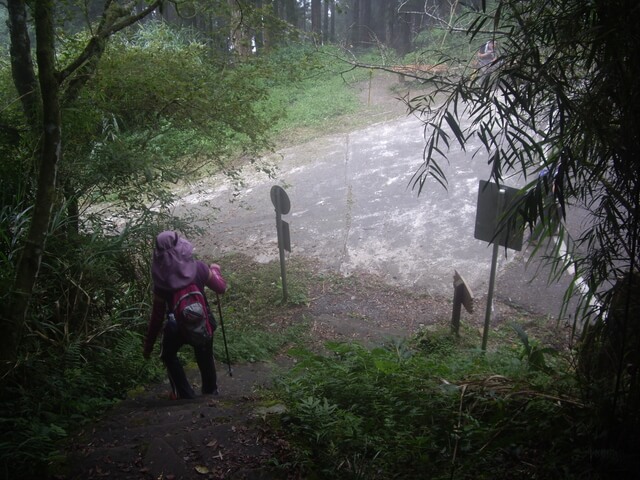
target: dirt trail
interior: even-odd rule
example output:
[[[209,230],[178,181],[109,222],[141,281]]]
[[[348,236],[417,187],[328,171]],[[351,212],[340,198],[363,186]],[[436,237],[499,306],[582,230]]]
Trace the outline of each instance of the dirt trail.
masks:
[[[233,377],[227,377],[225,366],[218,364],[221,388],[221,396],[200,396],[193,400],[168,400],[169,384],[155,385],[137,398],[124,401],[115,409],[91,432],[75,440],[75,450],[71,456],[71,473],[65,478],[82,479],[106,478],[123,479],[167,479],[278,478],[268,474],[268,460],[279,455],[281,445],[279,439],[265,434],[263,417],[270,411],[257,402],[260,389],[278,369],[277,364],[258,363],[233,366]],[[189,371],[196,385],[197,371]]]

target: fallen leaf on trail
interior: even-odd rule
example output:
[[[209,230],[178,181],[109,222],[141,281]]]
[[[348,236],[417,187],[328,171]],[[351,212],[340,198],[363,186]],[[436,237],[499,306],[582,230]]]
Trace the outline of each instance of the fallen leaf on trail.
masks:
[[[108,476],[110,475],[110,471],[108,470],[105,471],[103,470],[98,466],[95,467],[95,472],[97,476],[102,477]]]
[[[208,447],[216,447],[218,444],[217,440],[213,440],[211,441],[205,445]]]
[[[206,474],[210,473],[209,469],[205,466],[196,466],[195,469],[197,473],[202,474]]]

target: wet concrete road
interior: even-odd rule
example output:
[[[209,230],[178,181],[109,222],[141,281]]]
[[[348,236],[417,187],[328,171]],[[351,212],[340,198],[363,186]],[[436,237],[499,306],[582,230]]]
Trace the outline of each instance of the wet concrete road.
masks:
[[[446,190],[433,179],[427,181],[420,196],[410,186],[412,177],[421,165],[425,142],[422,124],[418,118],[409,116],[371,126],[348,134],[332,135],[277,152],[273,159],[279,170],[274,179],[249,167],[244,174],[245,186],[235,193],[231,181],[226,178],[214,178],[185,194],[177,209],[187,208],[209,232],[205,238],[194,241],[209,256],[216,257],[229,252],[241,252],[263,262],[278,259],[275,213],[270,198],[271,187],[278,184],[285,189],[291,202],[291,212],[282,218],[290,224],[292,255],[308,256],[319,260],[325,267],[346,275],[358,270],[378,274],[391,283],[437,295],[452,295],[454,269],[463,276],[477,296],[486,295],[492,254],[491,245],[474,238],[474,232],[479,181],[489,178],[487,158],[477,145],[467,145],[466,152],[454,147],[449,153],[449,162],[440,164],[449,180]],[[549,288],[541,277],[531,282],[536,266],[524,267],[529,253],[500,250],[496,297],[519,304],[528,310],[553,315],[558,311],[564,287],[556,286]],[[514,180],[507,185],[517,186],[519,180]]]

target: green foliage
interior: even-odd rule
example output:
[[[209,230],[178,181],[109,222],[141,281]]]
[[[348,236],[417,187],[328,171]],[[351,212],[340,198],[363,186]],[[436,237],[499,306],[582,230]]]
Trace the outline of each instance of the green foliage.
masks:
[[[20,241],[24,238],[29,220],[29,212],[30,208],[17,198],[14,197],[14,202],[8,202],[0,207],[0,292],[0,301],[7,301],[4,297],[10,289],[15,273],[15,266],[19,252]]]
[[[159,371],[158,362],[142,363],[141,344],[149,307],[149,241],[160,229],[176,228],[188,235],[196,231],[187,218],[174,219],[168,209],[174,197],[170,187],[201,169],[230,171],[237,155],[253,156],[270,146],[266,133],[280,111],[265,101],[268,88],[275,83],[286,85],[314,66],[307,51],[293,51],[270,62],[260,59],[228,65],[195,36],[160,23],[146,25],[135,33],[114,38],[102,57],[98,74],[90,79],[77,98],[64,99],[64,155],[60,164],[60,194],[53,215],[24,338],[19,346],[16,362],[2,379],[2,463],[0,470],[28,475],[41,472],[59,439],[75,425],[88,421],[142,382],[155,378]],[[10,291],[20,248],[29,222],[33,170],[29,138],[9,135],[20,132],[20,104],[16,101],[8,62],[0,61],[0,123],[13,129],[0,129],[2,204],[0,210],[0,283],[3,297]],[[235,277],[241,286],[223,299],[223,311],[233,362],[263,360],[302,337],[300,326],[261,325],[261,321],[277,309],[281,293],[278,274],[263,282],[269,287],[263,292],[252,291],[250,278]],[[60,36],[59,62],[64,65],[82,49],[88,37],[86,32]],[[290,307],[307,302],[304,280],[297,281],[293,269],[290,287]],[[222,352],[221,335],[216,335],[216,352]],[[296,54],[301,62],[287,63]],[[16,408],[15,398],[21,398],[20,408]]]
[[[16,470],[27,477],[41,473],[64,437],[124,396],[128,390],[163,374],[157,362],[142,362],[140,347],[148,313],[150,239],[161,229],[174,227],[190,232],[188,219],[173,220],[166,212],[174,196],[167,187],[202,167],[225,170],[239,152],[252,156],[269,146],[268,126],[285,140],[294,127],[319,131],[355,112],[357,101],[351,83],[369,79],[370,69],[350,70],[334,60],[336,52],[286,48],[266,57],[229,65],[227,56],[216,56],[197,35],[150,23],[133,35],[119,37],[106,51],[99,73],[65,110],[65,155],[60,177],[65,184],[54,216],[25,338],[12,370],[3,378],[0,399],[0,471],[7,477]],[[427,470],[432,478],[598,478],[592,470],[608,471],[630,458],[592,434],[607,431],[605,421],[594,430],[594,410],[574,398],[579,387],[559,372],[572,372],[572,365],[557,357],[516,327],[521,342],[485,355],[442,331],[423,332],[412,341],[369,350],[357,345],[330,344],[330,359],[298,349],[298,366],[281,385],[280,394],[291,408],[283,421],[299,449],[295,461],[321,478],[421,478]],[[519,148],[491,157],[499,180],[502,166],[536,165],[545,146],[553,147],[560,129],[546,133],[536,123],[509,130],[492,112],[494,107],[501,115],[530,110],[536,122],[552,106],[550,120],[557,114],[554,92],[568,92],[557,104],[564,114],[589,110],[593,102],[608,102],[606,114],[627,112],[604,68],[624,67],[622,79],[631,78],[629,55],[616,65],[603,64],[598,48],[591,48],[593,65],[583,63],[580,50],[592,40],[583,31],[580,43],[563,29],[539,29],[530,10],[525,15],[528,39],[501,37],[506,68],[503,76],[462,76],[471,83],[470,96],[450,85],[475,111],[482,143],[490,150],[498,130]],[[219,259],[231,287],[221,303],[232,362],[264,360],[287,345],[299,345],[305,340],[306,324],[296,313],[309,301],[309,278],[302,263],[288,262],[289,304],[282,306],[279,264],[258,265],[230,257]],[[27,139],[13,140],[21,125],[7,61],[0,59],[0,124],[17,128],[0,132],[2,203],[0,211],[0,284],[7,293],[28,219],[32,161]],[[550,166],[563,165],[578,172],[577,157],[590,158],[590,141],[618,159],[635,135],[622,136],[597,108],[595,121],[565,124],[562,131],[584,132],[584,142],[568,143],[578,156],[551,149]],[[435,63],[446,56],[466,58],[473,50],[450,32],[431,30],[419,39],[427,49],[440,45],[439,54],[413,53],[405,61]],[[558,16],[568,30],[592,3],[552,3],[539,17],[548,23]],[[469,131],[444,131],[456,121],[450,112],[431,125],[441,140],[465,142]],[[602,164],[578,178],[615,178],[616,184],[602,186],[603,192],[626,194],[625,175],[609,176]],[[63,64],[83,47],[86,33],[63,38],[59,60]],[[621,197],[614,195],[596,217],[610,223],[620,218]],[[472,43],[484,41],[492,16],[486,15],[471,27]],[[524,134],[530,126],[543,135],[542,148]],[[635,395],[632,372],[622,381],[627,396]],[[506,7],[534,8],[539,2],[504,2]],[[220,329],[214,346],[219,360],[224,350]],[[103,213],[105,199],[120,217]],[[610,367],[599,370],[610,388]],[[630,220],[619,228],[620,237],[602,245],[617,244]],[[592,273],[610,274],[595,261]],[[74,219],[72,203],[84,207]],[[537,185],[538,195],[547,192],[545,185]],[[551,48],[557,39],[567,48]],[[382,63],[397,61],[385,55]],[[593,343],[605,336],[599,330]]]
[[[259,264],[248,260],[243,255],[229,255],[224,258],[224,274],[228,284],[228,290],[225,296],[225,301],[236,309],[238,314],[242,315],[249,322],[257,321],[262,317],[277,311],[282,302],[282,291],[280,261],[274,261],[264,264]],[[308,303],[308,290],[313,279],[308,263],[304,259],[293,257],[286,260],[287,284],[290,299],[286,306],[304,305]]]
[[[512,327],[516,332],[522,344],[520,358],[526,360],[527,364],[530,369],[548,372],[552,370],[547,364],[545,357],[547,355],[552,355],[557,353],[556,349],[549,347],[541,347],[538,341],[528,339],[529,337],[523,328],[517,324],[513,324]]]
[[[25,128],[16,98],[16,93],[12,81],[10,64],[8,54],[5,58],[0,46],[0,203],[3,207],[12,208],[19,208],[17,204],[23,202],[29,198],[29,184],[25,176],[25,172],[30,170],[32,161],[30,148],[28,144],[21,136],[24,132]],[[27,204],[22,206],[27,209]]]
[[[622,365],[637,365],[637,340],[637,315],[633,315],[637,286],[622,290],[624,294],[617,294],[618,286],[627,282],[637,285],[635,274],[639,260],[640,219],[640,171],[636,165],[640,154],[637,139],[640,100],[634,81],[640,74],[640,62],[636,61],[637,46],[628,38],[635,38],[636,24],[631,17],[631,2],[585,2],[578,0],[529,1],[503,0],[487,4],[487,10],[474,15],[466,31],[471,42],[479,42],[490,35],[498,44],[498,59],[491,67],[480,70],[466,68],[456,77],[441,78],[429,95],[413,99],[410,105],[423,115],[428,128],[424,163],[413,178],[413,187],[421,192],[429,176],[446,186],[446,179],[438,164],[456,143],[462,149],[478,141],[491,167],[491,179],[499,184],[520,174],[527,183],[501,223],[503,228],[529,224],[540,240],[559,237],[549,261],[553,281],[572,271],[573,280],[564,298],[577,297],[576,327],[591,323],[616,326],[594,332],[582,345],[578,361],[586,363],[579,370],[589,371],[600,380],[588,387],[587,401],[599,401],[607,423],[593,437],[602,437],[603,444],[624,450],[640,433],[640,404],[640,368],[623,369]],[[546,369],[545,353],[522,336],[524,357],[533,369]],[[580,210],[588,219],[569,231],[562,220],[570,212]]]
[[[8,12],[6,8],[0,8],[0,45],[9,45],[9,33],[7,25],[8,17]]]
[[[120,35],[112,40],[100,63],[100,73],[88,83],[82,93],[65,111],[65,161],[61,168],[64,175],[67,198],[86,198],[89,194],[95,201],[117,195],[124,211],[137,210],[144,212],[144,205],[155,202],[165,206],[172,199],[167,184],[188,180],[204,167],[209,171],[224,169],[229,160],[240,153],[254,155],[270,146],[266,133],[275,118],[275,112],[257,105],[268,94],[260,81],[255,81],[263,72],[248,63],[240,63],[229,69],[208,50],[205,43],[196,37],[159,22],[146,24],[130,36]],[[67,45],[71,48],[76,44],[68,41]]]
[[[432,341],[418,340],[423,350],[414,350],[406,344],[368,350],[356,344],[327,344],[332,356],[321,356],[302,350],[292,352],[299,359],[296,368],[279,384],[279,393],[289,408],[282,425],[297,447],[297,456],[291,461],[305,472],[315,472],[318,478],[421,478],[427,470],[430,478],[558,478],[580,478],[591,466],[583,463],[588,459],[588,411],[568,393],[575,389],[571,377],[547,376],[532,383],[528,376],[514,375],[514,369],[501,367],[520,361],[516,351],[508,349],[484,356],[479,353],[456,347],[448,334],[434,332]]]
[[[66,236],[67,224],[63,220],[53,225],[54,232],[49,239],[40,272],[40,280],[16,360],[3,378],[0,396],[0,418],[3,426],[0,446],[2,461],[0,469],[10,477],[43,474],[50,458],[56,455],[60,439],[80,425],[95,418],[133,387],[156,378],[159,372],[157,366],[144,364],[141,354],[142,334],[145,330],[148,293],[147,266],[139,260],[147,257],[147,231],[126,229],[118,235]],[[24,222],[20,213],[12,213],[6,206],[1,217],[3,232],[9,232],[2,238],[3,254],[3,283],[11,280],[17,245],[23,233]]]
[[[481,38],[476,39],[473,46],[469,41],[468,37],[463,32],[457,31],[450,32],[449,30],[441,28],[432,28],[421,31],[414,43],[415,50],[405,55],[402,63],[409,64],[426,64],[435,65],[445,62],[451,67],[456,67],[460,64],[466,64],[474,55],[477,50],[475,44],[481,45],[483,43]],[[467,18],[463,14],[462,19]]]
[[[357,114],[360,101],[351,86],[355,82],[365,80],[367,74],[360,70],[345,72],[345,65],[337,58],[337,51],[328,47],[320,52],[310,52],[303,50],[286,50],[287,56],[276,57],[278,62],[284,61],[294,54],[294,62],[300,55],[304,55],[302,65],[308,67],[302,71],[304,75],[297,84],[285,83],[276,83],[271,86],[268,104],[285,112],[286,116],[274,126],[273,133],[285,142],[290,141],[293,132],[297,141],[317,132],[329,132],[339,117]]]
[[[0,399],[0,422],[2,429],[0,436],[0,469],[7,479],[20,475],[24,478],[43,475],[49,462],[57,456],[61,440],[84,424],[95,419],[118,400],[124,397],[127,391],[139,384],[158,378],[159,370],[144,362],[140,355],[141,333],[125,330],[117,324],[86,336],[68,335],[63,342],[52,336],[47,339],[43,332],[63,333],[55,324],[42,325],[33,332],[28,341],[29,349],[18,360],[9,377],[3,379],[3,390]]]
[[[187,218],[173,219],[169,206],[174,199],[173,184],[190,180],[202,170],[231,172],[237,157],[253,159],[271,146],[268,130],[282,112],[281,104],[267,102],[268,89],[277,84],[283,89],[316,67],[309,51],[291,49],[269,59],[241,60],[209,48],[209,44],[191,30],[177,30],[161,22],[150,22],[131,33],[121,33],[108,44],[97,71],[76,95],[69,87],[74,77],[62,84],[64,153],[59,164],[59,189],[27,324],[15,360],[1,380],[0,407],[0,470],[5,478],[42,476],[49,459],[56,455],[57,442],[78,426],[93,419],[132,389],[157,377],[161,370],[158,362],[143,363],[140,348],[148,314],[150,241],[159,230],[174,228],[188,234],[196,231]],[[2,301],[11,289],[17,261],[29,222],[36,167],[33,140],[24,134],[22,114],[12,81],[8,56],[0,57],[0,281]],[[223,313],[233,362],[263,360],[302,337],[300,326],[260,325],[262,320],[279,308],[278,274],[264,282],[269,288],[262,292],[251,291],[251,278],[236,277],[241,288],[223,299]],[[91,36],[85,30],[59,31],[57,59],[61,67],[74,60]],[[291,303],[306,303],[304,282],[291,277]],[[223,351],[221,334],[216,335],[217,354]]]
[[[310,280],[307,266],[304,261],[292,259],[287,265],[290,300],[283,306],[280,281],[280,262],[272,262],[265,264],[256,264],[241,256],[232,255],[215,261],[221,264],[228,288],[227,292],[220,299],[228,346],[232,362],[267,360],[287,345],[296,344],[304,341],[306,326],[304,322],[287,323],[283,325],[266,319],[283,317],[283,309],[294,309],[298,305],[306,303]],[[220,326],[214,340],[214,349],[221,359],[224,351]],[[219,316],[217,308],[214,313]]]

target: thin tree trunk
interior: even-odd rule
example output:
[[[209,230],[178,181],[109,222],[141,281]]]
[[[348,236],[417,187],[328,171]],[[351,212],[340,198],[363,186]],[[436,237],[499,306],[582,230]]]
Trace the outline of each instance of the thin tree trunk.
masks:
[[[55,65],[53,14],[54,0],[39,0],[35,5],[34,13],[36,37],[36,55],[38,66],[40,93],[42,101],[42,128],[39,157],[37,191],[27,238],[18,264],[15,283],[8,307],[8,313],[3,320],[3,329],[8,328],[9,338],[3,338],[3,360],[12,358],[21,337],[27,317],[30,298],[38,275],[53,205],[55,200],[57,167],[61,154],[61,119],[59,99],[59,85],[56,74]]]
[[[330,20],[329,15],[330,7],[329,9],[330,0],[324,0],[323,7],[324,11],[323,12],[322,37],[323,44],[329,42],[329,26]]]
[[[359,22],[360,16],[360,0],[351,0],[351,8],[349,11],[349,15],[348,40],[352,47],[354,46],[359,47],[360,33],[360,26]]]
[[[371,4],[369,0],[364,2],[360,2],[360,7],[358,23],[359,23],[359,46],[371,46]]]
[[[26,4],[24,0],[8,0],[7,6],[9,18],[8,22],[10,37],[10,53],[13,82],[16,87],[26,119],[31,129],[35,131],[39,125],[39,98],[38,84],[33,65],[33,60],[31,54],[31,44],[28,32]]]
[[[247,31],[242,4],[236,0],[228,0],[228,5],[231,12],[231,23],[230,38],[231,46],[238,55],[242,57],[246,57],[250,55],[251,51],[250,38]]]
[[[336,9],[335,0],[326,0],[330,2],[330,12],[331,16],[330,21],[330,29],[329,38],[331,42],[335,42],[336,38],[335,26],[336,24]]]
[[[321,18],[322,18],[321,11],[322,13],[321,4],[321,0],[311,0],[311,32],[319,36],[320,36],[322,31],[322,25]]]

